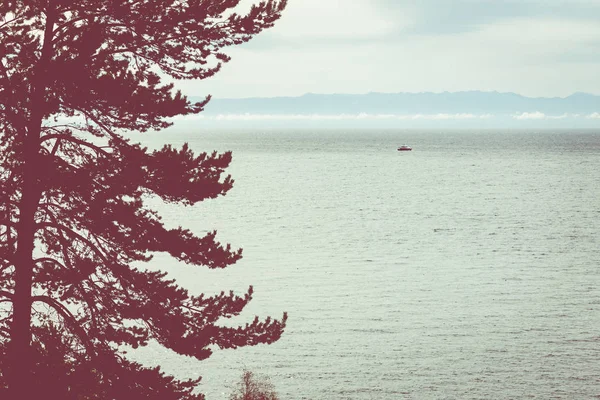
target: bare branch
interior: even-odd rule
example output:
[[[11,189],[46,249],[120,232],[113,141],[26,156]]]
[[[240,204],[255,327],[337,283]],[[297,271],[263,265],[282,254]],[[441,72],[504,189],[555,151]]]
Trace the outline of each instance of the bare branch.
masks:
[[[67,141],[87,147],[93,150],[97,153],[105,155],[109,155],[110,153],[100,147],[93,144],[87,141],[80,139],[68,134],[61,133],[59,134],[49,134],[45,135],[40,138],[40,142],[42,143],[48,140],[54,139]]]
[[[89,240],[80,234],[69,228],[56,222],[52,223],[48,222],[41,222],[36,224],[36,228],[37,230],[41,229],[52,228],[58,231],[65,233],[73,239],[81,242],[87,246],[97,255],[103,260],[101,261],[108,263],[108,259],[106,255],[96,246]]]
[[[79,324],[71,312],[63,305],[51,297],[43,295],[39,295],[35,296],[32,296],[32,302],[41,302],[46,304],[55,310],[63,319],[72,332],[80,339],[89,355],[95,355],[95,350],[86,332]]]

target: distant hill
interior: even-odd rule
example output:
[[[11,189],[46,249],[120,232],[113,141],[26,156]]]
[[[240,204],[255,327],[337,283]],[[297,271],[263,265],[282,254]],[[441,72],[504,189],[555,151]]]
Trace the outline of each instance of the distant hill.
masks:
[[[458,126],[509,127],[513,126],[568,127],[600,127],[600,96],[584,93],[575,93],[567,97],[541,98],[526,97],[515,93],[464,91],[465,92],[421,93],[318,94],[311,93],[296,97],[251,98],[233,99],[212,99],[201,116],[204,120],[221,124],[249,124],[253,126],[292,125],[303,125],[310,124],[322,126],[360,126],[364,125],[389,127],[438,126]]]

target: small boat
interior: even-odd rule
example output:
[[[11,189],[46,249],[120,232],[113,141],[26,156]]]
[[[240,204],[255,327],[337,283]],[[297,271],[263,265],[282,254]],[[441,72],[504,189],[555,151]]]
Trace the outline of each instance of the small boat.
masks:
[[[412,149],[412,148],[406,145],[403,145],[398,148],[398,151],[411,151]]]

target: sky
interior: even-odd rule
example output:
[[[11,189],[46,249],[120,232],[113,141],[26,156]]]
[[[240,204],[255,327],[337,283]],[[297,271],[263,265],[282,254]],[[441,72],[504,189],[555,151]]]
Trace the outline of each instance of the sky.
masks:
[[[275,27],[261,33],[248,43],[225,50],[232,58],[216,76],[204,81],[186,82],[178,86],[188,95],[212,95],[216,98],[298,96],[307,93],[432,92],[473,90],[511,92],[533,97],[564,97],[576,92],[600,94],[600,0],[310,0],[290,0],[287,8]],[[248,7],[252,0],[242,0],[240,8]]]

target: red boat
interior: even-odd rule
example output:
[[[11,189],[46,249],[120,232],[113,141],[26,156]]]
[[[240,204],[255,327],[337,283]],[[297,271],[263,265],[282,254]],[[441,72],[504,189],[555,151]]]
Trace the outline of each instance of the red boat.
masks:
[[[398,151],[411,151],[412,149],[411,147],[404,145],[403,145],[398,148]]]

